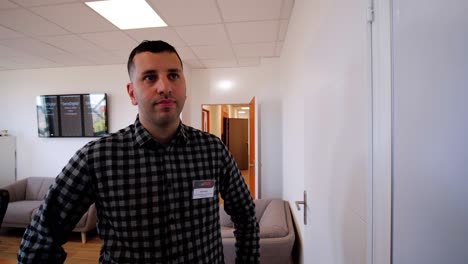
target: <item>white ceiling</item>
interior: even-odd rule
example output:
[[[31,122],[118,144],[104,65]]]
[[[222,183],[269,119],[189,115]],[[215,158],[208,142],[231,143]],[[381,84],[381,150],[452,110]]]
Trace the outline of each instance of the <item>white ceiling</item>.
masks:
[[[150,5],[167,23],[169,27],[132,30],[120,30],[83,3],[87,0],[0,0],[0,70],[29,69],[59,67],[117,64],[125,64],[131,50],[143,40],[148,39],[154,40],[159,39],[165,40],[175,46],[184,62],[194,68],[238,67],[259,65],[261,57],[279,57],[286,34],[290,15],[295,0],[146,0]]]

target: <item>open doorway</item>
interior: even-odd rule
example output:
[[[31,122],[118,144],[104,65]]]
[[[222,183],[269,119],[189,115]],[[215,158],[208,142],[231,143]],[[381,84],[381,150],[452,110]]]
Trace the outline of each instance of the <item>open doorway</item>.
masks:
[[[255,124],[254,120],[255,116],[255,101],[254,97],[250,103],[240,104],[206,104],[202,105],[202,130],[219,137],[226,145],[232,154],[239,168],[253,198],[256,198],[255,173]]]

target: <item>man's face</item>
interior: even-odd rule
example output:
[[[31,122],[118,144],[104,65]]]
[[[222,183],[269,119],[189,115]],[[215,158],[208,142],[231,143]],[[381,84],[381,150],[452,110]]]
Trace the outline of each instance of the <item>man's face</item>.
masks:
[[[139,117],[143,124],[161,128],[177,124],[186,99],[186,85],[185,80],[180,62],[176,54],[171,52],[154,53],[148,52],[143,52],[136,55],[133,59],[134,67],[131,73],[131,82],[127,86],[127,90],[133,104],[138,105]]]

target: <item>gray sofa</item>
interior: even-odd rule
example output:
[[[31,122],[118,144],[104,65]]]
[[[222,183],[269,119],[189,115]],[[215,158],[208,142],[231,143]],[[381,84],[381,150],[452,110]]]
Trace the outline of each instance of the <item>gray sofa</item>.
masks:
[[[287,264],[291,262],[292,249],[294,244],[295,238],[294,228],[289,205],[287,202],[280,199],[260,199],[255,200],[257,220],[260,228],[260,253],[261,251],[260,263],[271,264]],[[222,206],[220,208],[220,219],[225,261],[226,264],[235,264],[235,238],[233,232],[234,228],[229,215],[225,212]]]
[[[1,188],[6,190],[9,192],[10,198],[6,213],[3,220],[2,227],[14,227],[25,228],[30,224],[33,217],[37,211],[49,188],[55,180],[55,178],[49,177],[30,177]],[[96,228],[96,209],[94,204],[92,204],[86,213],[82,217],[79,222],[75,227],[73,231],[76,232],[81,232],[82,243],[86,243],[86,232],[87,232]]]

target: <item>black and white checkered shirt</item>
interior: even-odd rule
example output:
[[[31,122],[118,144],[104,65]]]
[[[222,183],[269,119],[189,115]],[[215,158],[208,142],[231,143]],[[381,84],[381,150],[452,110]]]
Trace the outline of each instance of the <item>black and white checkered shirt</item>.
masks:
[[[61,245],[65,243],[68,235],[90,205],[95,201],[98,218],[98,231],[103,243],[99,259],[99,263],[203,263],[212,264],[224,262],[219,220],[218,192],[224,200],[225,211],[230,214],[235,225],[237,263],[259,263],[259,231],[255,216],[255,207],[248,190],[231,155],[223,143],[217,137],[181,124],[176,135],[168,146],[159,145],[142,126],[137,117],[136,123],[120,131],[87,144],[74,155],[57,178],[55,183],[50,189],[37,214],[23,236],[18,256],[18,263],[62,263],[66,255]],[[214,183],[214,194],[208,198],[194,199],[194,182],[200,180],[205,184]]]

